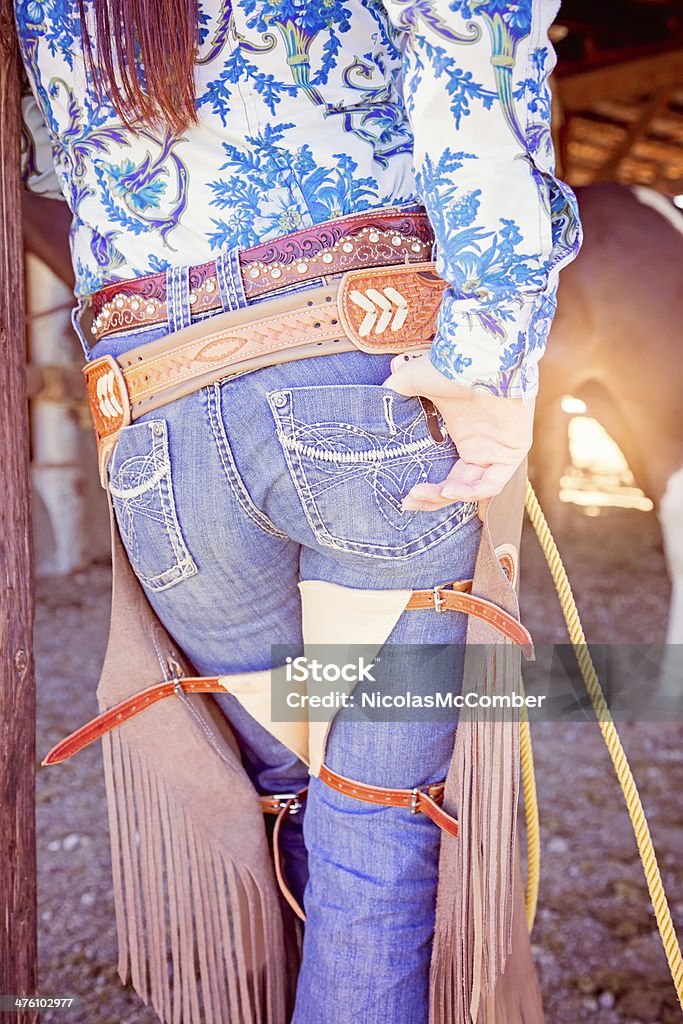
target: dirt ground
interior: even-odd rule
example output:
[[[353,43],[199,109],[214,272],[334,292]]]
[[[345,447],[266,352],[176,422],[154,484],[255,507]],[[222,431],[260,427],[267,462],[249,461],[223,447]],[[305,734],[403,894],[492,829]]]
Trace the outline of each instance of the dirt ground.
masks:
[[[541,890],[532,942],[542,981],[547,1024],[668,1024],[682,1020],[657,931],[624,802],[597,726],[591,723],[538,723],[533,733],[542,830]],[[99,746],[91,747],[63,766],[38,770],[40,989],[43,994],[79,996],[82,1010],[43,1014],[42,1021],[66,1024],[153,1024],[157,1016],[118,981],[104,787]],[[611,508],[593,519],[572,508],[558,536],[590,641],[662,642],[669,595],[658,524],[653,514]],[[108,567],[99,565],[64,580],[41,580],[36,630],[38,669],[38,759],[54,742],[96,713],[95,686],[105,647],[109,597]],[[625,725],[621,731],[647,813],[675,923],[683,935],[683,725],[637,724]],[[542,558],[531,532],[526,532],[523,553],[523,618],[537,641],[565,641],[562,620]]]

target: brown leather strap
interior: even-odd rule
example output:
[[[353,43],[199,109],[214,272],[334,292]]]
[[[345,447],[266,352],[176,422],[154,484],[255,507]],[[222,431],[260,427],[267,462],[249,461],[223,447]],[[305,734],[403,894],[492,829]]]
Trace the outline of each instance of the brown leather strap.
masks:
[[[432,589],[414,591],[405,609],[433,609],[438,612],[453,611],[463,612],[485,621],[509,639],[520,646],[527,660],[533,660],[533,642],[530,634],[526,628],[510,614],[488,600],[463,591],[462,583],[452,585],[458,589],[450,589],[446,587],[436,587]],[[472,581],[468,581],[470,589]]]
[[[227,692],[217,677],[197,677],[195,678],[181,678],[152,685],[108,709],[75,731],[51,748],[41,764],[48,765],[61,763],[109,731],[165,698],[181,690],[185,693],[200,693]]]
[[[376,805],[408,808],[414,813],[423,813],[442,829],[457,838],[459,828],[457,820],[441,808],[443,798],[444,782],[410,789],[399,789],[373,786],[350,779],[335,772],[323,763],[318,776],[325,784],[347,796]]]
[[[72,733],[53,747],[41,763],[47,765],[61,763],[110,730],[163,699],[181,690],[185,693],[202,693],[225,692],[225,688],[216,677],[196,677],[165,681],[146,688],[102,713]],[[512,616],[491,602],[470,593],[472,581],[465,580],[428,590],[417,590],[412,593],[406,605],[406,610],[460,611],[484,620],[521,647],[527,659],[533,658],[533,643],[528,630]],[[433,808],[431,816],[437,813]]]
[[[309,788],[305,787],[297,792],[293,792],[270,794],[263,794],[259,797],[263,813],[279,815],[284,811],[291,814],[296,814],[301,808],[306,798],[308,789]]]
[[[239,252],[237,258],[245,297],[252,299],[304,281],[341,273],[370,265],[381,266],[430,260],[434,233],[423,209],[408,211],[388,207],[358,213],[307,227]],[[90,297],[93,319],[90,330],[96,341],[116,332],[164,323],[168,317],[166,286],[166,274],[164,272],[108,284]],[[201,316],[222,308],[216,263],[212,261],[188,269],[189,299],[193,317]]]
[[[173,333],[125,352],[117,360],[109,355],[87,362],[83,369],[97,441],[101,483],[106,488],[106,464],[121,429],[138,417],[230,375],[296,359],[356,349],[376,355],[426,349],[432,341],[445,284],[431,261],[417,264],[367,268],[351,271],[334,284],[272,299],[263,303],[212,316]]]
[[[302,921],[306,920],[305,913],[290,888],[285,878],[280,847],[280,832],[284,821],[288,815],[300,812],[307,796],[308,786],[295,793],[261,795],[260,799],[263,812],[276,814],[276,819],[273,831],[273,858],[276,877],[280,889],[286,901],[296,914]]]

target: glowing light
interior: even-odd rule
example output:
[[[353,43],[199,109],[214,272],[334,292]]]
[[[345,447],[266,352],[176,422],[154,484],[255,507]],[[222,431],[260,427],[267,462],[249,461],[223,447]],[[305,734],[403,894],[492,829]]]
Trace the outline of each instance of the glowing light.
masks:
[[[560,24],[555,24],[549,28],[549,37],[553,43],[557,43],[564,39],[569,33],[569,29],[567,26]]]
[[[585,514],[592,517],[599,516],[602,510],[611,507],[629,508],[647,512],[653,510],[653,503],[636,485],[623,453],[615,442],[595,419],[581,415],[571,416],[568,425],[568,440],[572,466],[560,480],[560,501],[580,506]]]
[[[673,201],[676,206],[683,209],[683,194],[680,194],[673,197]]]
[[[590,470],[595,473],[610,475],[620,475],[628,471],[628,465],[620,449],[599,423],[594,418],[579,416],[569,421],[569,444],[572,461],[576,468]]]
[[[564,412],[575,415],[581,415],[586,413],[587,409],[586,404],[581,400],[570,395],[566,395],[562,398],[561,407]]]
[[[594,489],[588,490],[580,490],[571,486],[560,488],[559,495],[560,501],[581,506],[586,514],[590,516],[598,516],[602,508],[615,507],[630,509],[635,509],[646,512],[653,511],[653,502],[637,489],[631,489],[615,492]]]

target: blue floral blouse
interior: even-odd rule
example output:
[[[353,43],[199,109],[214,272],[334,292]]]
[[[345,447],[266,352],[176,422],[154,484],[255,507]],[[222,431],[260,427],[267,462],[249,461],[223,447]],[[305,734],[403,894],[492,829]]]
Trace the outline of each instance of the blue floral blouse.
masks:
[[[124,127],[110,103],[98,103],[83,64],[77,0],[14,0],[19,37],[31,91],[25,98],[24,178],[28,186],[47,194],[61,193],[73,211],[72,250],[79,296],[105,284],[178,265],[203,263],[228,247],[245,247],[342,214],[383,206],[424,204],[435,231],[437,270],[448,282],[430,355],[437,368],[454,380],[501,395],[531,397],[537,390],[538,368],[554,312],[558,271],[578,253],[581,232],[574,195],[554,174],[548,77],[556,59],[547,32],[559,6],[557,0],[231,0],[201,0],[196,85],[199,123],[181,134]]]

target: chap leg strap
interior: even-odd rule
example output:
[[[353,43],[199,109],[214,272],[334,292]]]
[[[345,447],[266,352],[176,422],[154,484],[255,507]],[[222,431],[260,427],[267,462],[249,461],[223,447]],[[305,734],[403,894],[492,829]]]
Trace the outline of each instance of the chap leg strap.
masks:
[[[306,920],[305,913],[288,885],[284,872],[280,847],[280,832],[285,819],[289,815],[299,814],[303,810],[307,794],[307,786],[297,792],[265,795],[260,797],[262,812],[277,815],[273,831],[273,859],[276,878],[281,892],[288,904],[302,921]]]
[[[407,808],[414,814],[423,813],[444,831],[457,838],[458,834],[458,821],[441,807],[443,798],[444,782],[406,789],[378,787],[352,780],[333,771],[324,763],[320,769],[319,778],[333,789],[346,795],[375,805]]]

